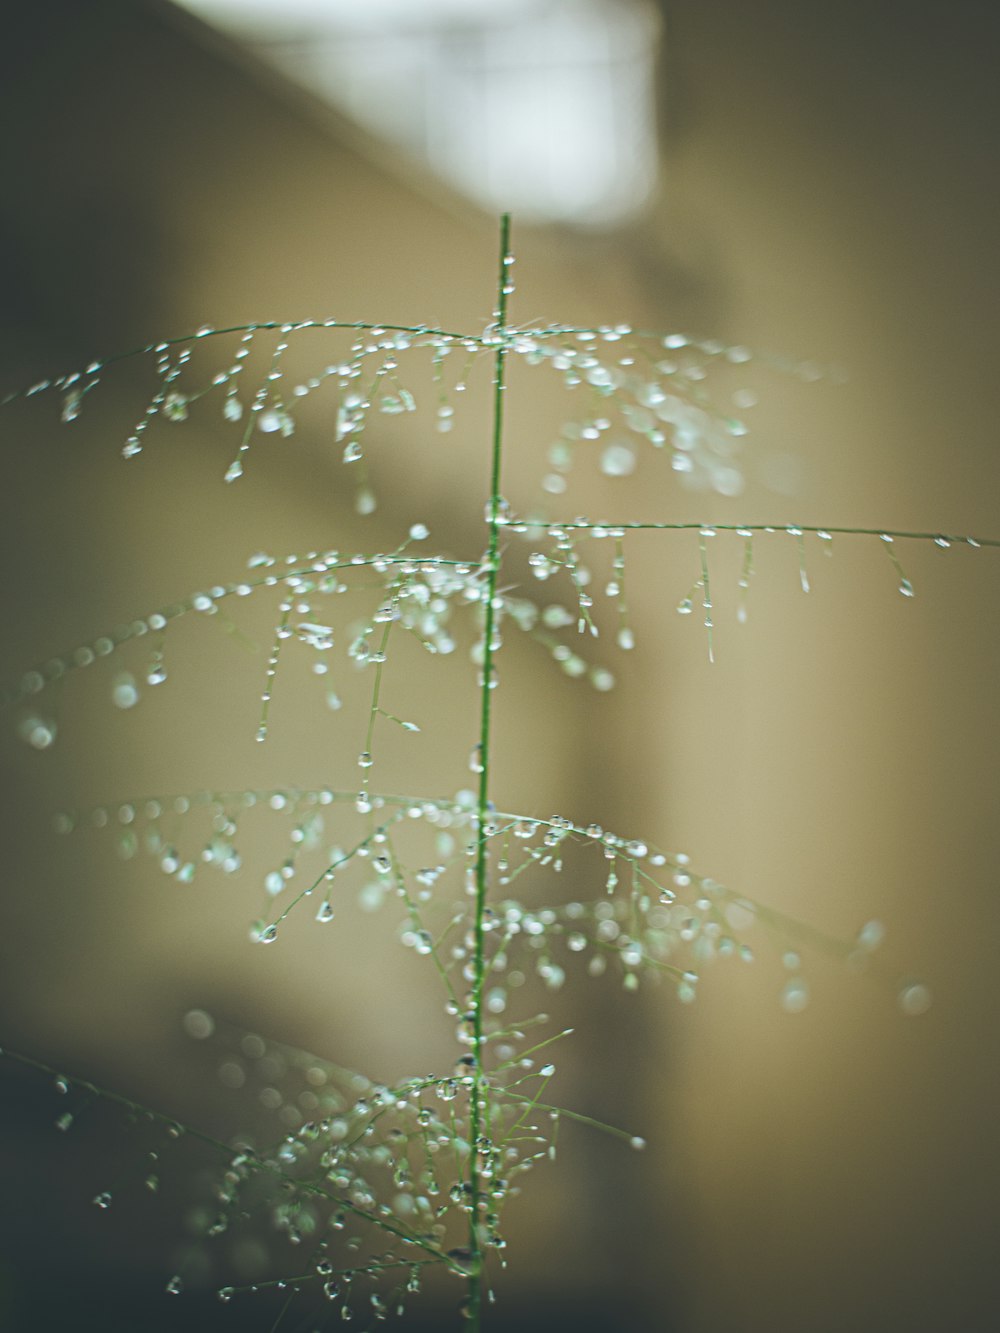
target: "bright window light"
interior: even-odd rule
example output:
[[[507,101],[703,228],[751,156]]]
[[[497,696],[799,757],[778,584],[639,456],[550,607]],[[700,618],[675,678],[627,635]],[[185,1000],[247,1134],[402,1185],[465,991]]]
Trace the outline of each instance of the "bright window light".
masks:
[[[375,133],[409,151],[442,178],[492,212],[510,208],[524,220],[604,227],[620,224],[640,211],[655,187],[657,164],[654,89],[657,18],[647,0],[506,0],[502,8],[493,0],[180,0],[185,7],[221,29]]]

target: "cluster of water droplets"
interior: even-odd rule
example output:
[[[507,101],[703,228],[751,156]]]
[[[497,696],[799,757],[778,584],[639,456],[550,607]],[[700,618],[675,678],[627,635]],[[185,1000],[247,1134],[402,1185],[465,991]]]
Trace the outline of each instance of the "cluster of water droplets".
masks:
[[[481,636],[471,649],[472,661],[480,666],[484,656],[483,629],[488,568],[487,560],[462,561],[416,551],[430,537],[426,524],[414,522],[405,541],[393,551],[373,554],[318,550],[278,557],[260,551],[249,557],[246,575],[228,583],[209,586],[116,627],[90,641],[36,665],[0,693],[0,707],[20,710],[16,731],[33,749],[49,749],[59,730],[50,711],[40,707],[40,696],[78,670],[103,663],[118,667],[109,675],[108,692],[112,706],[124,711],[135,709],[147,688],[163,685],[168,679],[167,630],[182,617],[219,617],[233,637],[248,643],[236,620],[246,598],[276,597],[274,630],[265,665],[256,738],[266,740],[276,680],[288,644],[306,650],[311,671],[322,680],[327,707],[338,711],[342,701],[331,671],[331,653],[339,642],[349,664],[358,669],[385,664],[390,630],[406,633],[433,655],[451,655],[457,648],[456,613],[471,611]],[[586,676],[599,691],[611,688],[614,679],[606,667],[587,664],[557,633],[574,622],[562,605],[540,606],[510,590],[494,594],[493,650],[500,648],[504,621],[542,643],[567,675]],[[345,635],[340,596],[376,598],[369,616]],[[420,724],[399,718],[378,705],[377,714],[414,733]],[[120,662],[125,649],[134,660],[139,640],[146,641],[139,661]],[[587,571],[577,570],[577,592],[582,597]],[[372,574],[378,581],[373,593]]]
[[[475,1208],[480,1249],[505,1266],[501,1213],[533,1166],[555,1158],[559,1121],[564,1116],[601,1128],[639,1149],[644,1140],[551,1105],[543,1096],[556,1071],[550,1048],[570,1030],[537,1040],[534,1031],[548,1020],[543,1014],[519,1024],[488,1022],[489,1069],[477,1076],[475,1062],[461,1056],[452,1072],[411,1077],[390,1085],[254,1033],[221,1032],[212,1015],[195,1009],[184,1017],[185,1032],[204,1045],[220,1085],[235,1097],[234,1111],[248,1124],[225,1142],[199,1133],[192,1140],[216,1164],[197,1173],[199,1195],[189,1213],[197,1240],[186,1248],[186,1263],[164,1281],[167,1294],[181,1295],[189,1284],[203,1287],[207,1276],[240,1266],[241,1240],[249,1231],[256,1238],[259,1267],[290,1275],[218,1286],[216,1295],[225,1303],[242,1294],[276,1287],[337,1302],[342,1318],[400,1313],[408,1295],[419,1292],[427,1268],[437,1267],[465,1280],[473,1259],[466,1240]],[[88,1111],[104,1099],[118,1104],[155,1144],[138,1170],[143,1192],[158,1194],[162,1171],[181,1172],[182,1166],[167,1152],[186,1136],[184,1127],[99,1088],[48,1070],[57,1094]],[[119,1187],[100,1189],[92,1198],[96,1210],[108,1212],[140,1182],[130,1175]],[[472,1016],[448,1003],[459,1044],[469,1046]],[[468,1165],[474,1156],[481,1183],[475,1200],[468,1184]],[[486,1112],[476,1135],[470,1116],[473,1095]],[[54,1122],[61,1133],[73,1127],[74,1114],[64,1111]]]
[[[741,366],[752,359],[748,349],[708,340],[700,341],[680,334],[662,335],[641,334],[625,324],[589,329],[522,331],[512,346],[530,364],[547,366],[559,373],[565,387],[586,398],[586,408],[565,424],[546,454],[549,468],[541,483],[543,491],[555,497],[566,492],[568,475],[580,454],[595,456],[601,473],[610,478],[628,477],[637,469],[639,449],[645,444],[669,454],[672,468],[683,487],[731,496],[741,493],[745,481],[740,456],[747,427],[740,413],[756,404],[755,393],[743,385],[730,393],[724,406],[710,388],[713,370]]]
[[[474,1202],[468,1181],[469,1158],[475,1156],[480,1179],[478,1232],[482,1249],[504,1264],[501,1215],[507,1200],[517,1195],[524,1173],[555,1156],[560,1117],[567,1114],[543,1099],[556,1070],[550,1048],[570,1031],[537,1040],[533,1034],[547,1019],[542,1015],[520,1024],[488,1022],[489,1067],[477,1079],[474,1061],[462,1056],[451,1073],[422,1075],[386,1085],[305,1052],[251,1034],[229,1034],[216,1071],[222,1086],[239,1094],[237,1105],[254,1113],[255,1132],[238,1134],[239,1150],[224,1162],[212,1188],[213,1207],[205,1238],[231,1237],[248,1218],[267,1217],[274,1239],[271,1267],[288,1265],[291,1246],[298,1254],[294,1277],[219,1290],[222,1299],[282,1283],[321,1287],[325,1297],[348,1304],[362,1287],[391,1307],[400,1293],[390,1285],[403,1270],[408,1292],[418,1291],[424,1269],[438,1264],[460,1278],[469,1275],[471,1255],[466,1243]],[[219,1033],[211,1016],[195,1010],[184,1018],[189,1034],[203,1041]],[[471,1043],[471,1015],[448,1003],[460,1045]],[[478,1136],[472,1131],[471,1098],[478,1097],[486,1113]],[[621,1131],[599,1126],[641,1149],[644,1141]]]
[[[397,935],[404,948],[431,960],[452,1001],[461,1004],[475,978],[475,871],[479,831],[476,794],[465,789],[449,800],[323,788],[203,792],[143,799],[56,818],[56,829],[65,834],[81,827],[114,830],[120,856],[151,855],[163,872],[185,885],[204,873],[236,874],[245,868],[237,836],[249,817],[277,823],[282,836],[258,882],[260,912],[251,926],[251,938],[266,945],[279,941],[284,921],[307,912],[320,925],[332,923],[346,909],[370,913],[394,903],[399,916]],[[486,1013],[501,1016],[530,977],[555,991],[580,967],[593,977],[617,971],[626,990],[637,990],[643,978],[668,980],[683,1003],[693,1000],[705,967],[720,960],[752,961],[763,942],[793,971],[781,1003],[791,1012],[805,1007],[809,989],[801,974],[801,940],[820,945],[856,965],[867,966],[884,933],[876,922],[865,926],[855,942],[831,940],[693,870],[686,853],[665,853],[644,841],[556,816],[546,820],[493,810],[484,831],[496,893],[483,916]],[[574,883],[583,874],[603,887],[592,900],[546,901],[544,874],[559,876],[578,851],[600,861],[572,862]],[[916,996],[930,997],[921,983],[904,981],[898,990],[904,1013],[920,1012]],[[470,770],[477,771],[482,760],[477,745],[470,755]]]
[[[802,968],[802,940],[831,948],[856,966],[870,967],[885,930],[868,921],[852,942],[830,941],[692,869],[688,857],[593,825],[500,812],[470,789],[445,799],[379,793],[371,786],[379,727],[421,728],[385,707],[383,672],[399,634],[411,635],[430,655],[451,655],[459,645],[458,612],[472,611],[472,659],[486,692],[498,683],[492,661],[508,625],[540,642],[565,673],[606,691],[615,681],[606,666],[589,662],[574,644],[599,636],[603,596],[621,649],[635,646],[626,597],[626,543],[638,529],[693,533],[697,546],[694,582],[676,610],[702,619],[713,657],[712,541],[730,532],[743,542],[737,617],[745,620],[756,538],[763,532],[794,541],[800,588],[809,592],[808,540],[829,552],[835,528],[520,520],[495,492],[487,505],[488,552],[470,561],[423,554],[430,532],[420,521],[392,552],[367,554],[319,550],[279,558],[258,551],[241,579],[198,591],[31,669],[1,697],[20,710],[18,732],[36,750],[51,747],[57,727],[35,700],[70,672],[115,657],[110,701],[126,711],[167,678],[165,631],[182,615],[216,616],[249,596],[270,594],[274,603],[256,736],[265,740],[285,653],[305,654],[333,709],[340,708],[330,660],[371,677],[371,700],[357,749],[355,787],[197,792],[127,801],[56,820],[61,833],[83,826],[114,829],[122,857],[149,854],[164,873],[185,885],[202,873],[247,874],[238,842],[246,820],[263,812],[282,821],[274,855],[257,875],[253,940],[275,945],[290,914],[304,911],[325,927],[348,905],[366,912],[394,905],[400,945],[434,966],[459,1051],[453,1069],[388,1085],[246,1033],[215,1067],[219,1083],[252,1099],[256,1127],[220,1151],[203,1238],[223,1242],[250,1217],[264,1217],[282,1255],[301,1254],[293,1275],[252,1285],[318,1291],[347,1319],[399,1314],[431,1265],[468,1279],[481,1253],[503,1259],[502,1208],[527,1170],[553,1156],[561,1119],[588,1120],[547,1100],[555,1036],[533,1041],[534,1023],[510,1020],[530,981],[557,992],[574,969],[618,975],[626,991],[665,977],[685,1004],[695,998],[703,969],[725,958],[749,962],[762,936],[782,961],[779,1003],[790,1014],[806,1008],[811,992]],[[359,513],[376,507],[366,468],[365,434],[375,413],[400,418],[417,410],[417,395],[400,373],[403,356],[429,356],[435,428],[452,431],[457,402],[477,364],[506,356],[555,371],[574,396],[574,412],[549,449],[542,489],[551,500],[564,494],[574,459],[589,454],[609,479],[630,477],[643,444],[664,452],[682,484],[730,497],[743,490],[742,444],[755,391],[731,379],[752,357],[745,348],[673,335],[642,335],[628,327],[508,329],[502,299],[496,322],[481,334],[325,320],[255,324],[151,345],[155,389],[122,452],[138,456],[153,422],[182,423],[221,399],[220,418],[240,432],[225,481],[242,478],[257,437],[294,437],[305,399],[327,403],[327,436],[354,480]],[[533,582],[559,581],[569,603],[537,601],[498,585],[497,531],[525,539]],[[74,422],[105,368],[94,362],[86,371],[31,387],[61,394],[63,421]],[[343,340],[339,355],[295,381],[288,355],[321,329]],[[997,543],[932,534],[879,532],[904,597],[914,594],[894,547],[901,536],[977,546]],[[921,1014],[931,1002],[927,986],[906,978],[897,989],[903,1013]],[[236,338],[222,369],[204,373],[199,342]],[[188,1034],[204,1041],[217,1032],[212,1016],[198,1009],[184,1020]],[[329,610],[347,592],[371,598],[359,620]],[[571,863],[574,893],[548,895],[539,887],[561,877]],[[487,760],[481,738],[472,744],[468,769],[482,779]],[[160,1147],[151,1153],[144,1185],[157,1192]],[[72,1107],[57,1116],[56,1129],[68,1133],[80,1112]],[[116,1191],[103,1188],[92,1200],[101,1213],[112,1207]],[[184,1291],[183,1269],[166,1279],[168,1294]],[[224,1284],[217,1293],[227,1303],[246,1288]],[[118,659],[144,639],[142,662]],[[55,1090],[68,1097],[75,1085],[60,1075]],[[578,894],[581,877],[595,884],[591,899]],[[513,289],[504,255],[502,297]],[[88,1083],[82,1104],[104,1094]],[[583,544],[603,542],[593,562]],[[612,1130],[637,1149],[644,1140]],[[808,379],[820,372],[784,366]]]
[[[394,417],[416,411],[418,393],[401,379],[403,361],[430,359],[434,420],[439,432],[451,432],[457,404],[478,361],[489,360],[497,348],[527,365],[551,367],[574,396],[574,412],[550,448],[542,490],[552,497],[564,493],[574,458],[582,452],[595,456],[605,477],[626,477],[635,470],[642,445],[665,451],[682,486],[732,496],[743,490],[742,441],[748,430],[742,415],[757,402],[755,390],[731,379],[749,363],[813,379],[823,373],[810,365],[788,365],[751,354],[746,347],[674,334],[643,333],[623,324],[581,330],[558,324],[519,329],[495,324],[477,335],[416,326],[383,325],[326,318],[283,322],[267,321],[220,330],[206,325],[190,336],[153,343],[128,355],[152,360],[156,387],[122,451],[130,458],[141,454],[154,421],[186,422],[202,399],[221,401],[219,416],[241,434],[225,476],[230,483],[244,475],[253,439],[260,434],[286,439],[296,433],[301,406],[320,392],[329,404],[329,439],[353,470],[358,512],[371,512],[376,503],[364,465],[363,434],[373,412]],[[28,396],[55,389],[63,395],[63,420],[78,418],[84,396],[96,387],[107,364],[93,363],[87,370],[31,386]],[[301,361],[314,364],[319,332],[340,342],[337,357],[293,375],[288,362],[293,343]],[[218,370],[206,369],[204,348],[234,341],[236,346]]]

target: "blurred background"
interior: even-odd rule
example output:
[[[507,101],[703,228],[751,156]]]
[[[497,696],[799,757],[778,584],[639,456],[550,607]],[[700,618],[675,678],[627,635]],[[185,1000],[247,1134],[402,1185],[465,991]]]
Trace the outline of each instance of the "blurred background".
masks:
[[[785,0],[528,0],[499,7],[466,0],[90,0],[37,0],[1,7],[0,393],[199,325],[331,315],[477,331],[492,317],[497,211],[515,212],[515,322],[618,323],[716,338],[790,360],[787,374],[749,362],[744,481],[700,489],[666,467],[611,477],[583,468],[552,515],[898,528],[1000,536],[995,415],[998,12],[985,2],[809,5]],[[716,539],[716,664],[707,665],[703,632],[673,610],[699,573],[691,534],[628,541],[634,652],[603,655],[619,686],[599,699],[520,641],[505,648],[497,775],[501,802],[605,825],[688,853],[702,872],[840,938],[874,917],[886,923],[885,983],[806,950],[810,1005],[784,1013],[780,959],[708,969],[693,1007],[659,986],[628,996],[610,975],[531,999],[577,1029],[552,1092],[649,1139],[641,1157],[577,1131],[510,1212],[508,1268],[490,1326],[791,1333],[983,1331],[995,1327],[997,1152],[997,790],[1000,567],[993,551],[896,543],[917,596],[907,600],[877,538],[808,544],[812,592],[803,595],[793,540],[760,541],[746,625],[735,620],[739,550]],[[347,914],[339,936],[305,923],[267,951],[247,943],[260,898],[259,872],[184,888],[95,833],[56,839],[53,810],[207,786],[355,783],[358,744],[349,709],[318,715],[306,681],[275,702],[273,740],[254,745],[261,666],[212,630],[176,633],[168,683],[127,714],[108,705],[112,667],[69,678],[56,699],[58,743],[43,753],[23,743],[9,714],[5,742],[1,1042],[199,1124],[224,1124],[233,1100],[180,1022],[195,1007],[388,1080],[451,1058],[451,1027],[421,970],[402,966],[392,915]],[[70,425],[46,395],[3,408],[4,679],[199,587],[235,579],[254,550],[389,549],[419,519],[446,549],[474,556],[481,541],[483,395],[473,385],[453,436],[383,420],[368,447],[378,509],[361,517],[318,412],[289,443],[256,445],[239,487],[221,484],[234,439],[206,416],[150,429],[148,449],[126,465],[119,450],[148,399],[149,374],[126,362]],[[183,1249],[170,1210],[140,1201],[138,1152],[118,1119],[97,1112],[61,1136],[51,1087],[4,1066],[0,1328],[272,1328],[277,1307],[162,1293]],[[459,653],[421,719],[420,787],[435,793],[466,785],[474,670]],[[527,508],[565,405],[555,381],[523,377],[510,396],[508,493]],[[899,1013],[897,978],[926,979],[936,1000],[919,1020]],[[99,1217],[89,1199],[115,1183],[132,1202]],[[385,781],[402,782],[406,753],[387,747]],[[422,1325],[447,1326],[454,1294]]]

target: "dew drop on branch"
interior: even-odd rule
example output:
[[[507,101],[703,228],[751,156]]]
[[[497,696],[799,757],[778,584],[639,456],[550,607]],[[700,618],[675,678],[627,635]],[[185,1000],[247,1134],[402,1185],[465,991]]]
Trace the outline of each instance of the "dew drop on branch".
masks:
[[[908,1016],[919,1016],[926,1012],[931,1007],[932,997],[930,990],[925,984],[917,982],[905,983],[898,993],[898,1004],[903,1013]]]
[[[183,1021],[183,1027],[186,1034],[197,1040],[205,1040],[211,1037],[215,1031],[215,1022],[213,1018],[207,1011],[200,1009],[194,1009],[185,1014]]]
[[[18,732],[21,738],[34,749],[41,750],[49,748],[53,743],[56,737],[57,729],[54,722],[36,715],[29,715],[22,720],[18,727]]]
[[[122,673],[115,677],[112,686],[112,700],[115,706],[123,710],[130,709],[138,703],[140,695],[135,679],[130,673]]]
[[[800,977],[796,976],[786,983],[781,994],[781,1005],[786,1012],[794,1014],[802,1012],[808,1006],[809,994],[807,983]]]

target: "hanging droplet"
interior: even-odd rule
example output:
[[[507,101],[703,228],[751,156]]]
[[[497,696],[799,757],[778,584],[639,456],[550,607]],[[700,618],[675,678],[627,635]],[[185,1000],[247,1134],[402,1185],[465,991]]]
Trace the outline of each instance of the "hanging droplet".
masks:
[[[327,923],[333,919],[335,914],[329,900],[324,900],[317,911],[316,916],[317,921],[323,923]]]
[[[345,447],[343,453],[343,462],[348,463],[359,461],[363,455],[362,447],[358,441],[350,441]]]
[[[129,673],[122,673],[115,677],[112,686],[112,702],[119,708],[125,710],[132,708],[138,703],[140,695],[134,677]]]
[[[188,417],[188,401],[184,394],[177,392],[170,392],[165,398],[162,405],[163,414],[172,422],[184,422]]]
[[[19,736],[35,749],[42,750],[49,748],[53,743],[56,737],[57,729],[53,721],[34,715],[30,715],[22,720],[18,728]]]
[[[237,457],[230,465],[225,474],[224,479],[228,484],[240,478],[243,474],[243,469],[241,461]]]
[[[112,1196],[110,1192],[105,1191],[98,1194],[94,1197],[92,1202],[100,1209],[105,1210],[110,1208],[112,1201]]]
[[[784,987],[781,994],[781,1003],[784,1010],[789,1013],[800,1013],[805,1009],[808,1003],[809,995],[808,986],[801,977],[797,976],[789,980]]]
[[[82,396],[80,390],[70,390],[64,397],[61,415],[61,419],[63,423],[68,423],[78,418]]]
[[[932,995],[929,988],[923,983],[914,982],[905,984],[900,990],[898,996],[899,1007],[906,1016],[920,1016],[930,1008],[932,1001]]]
[[[258,938],[259,942],[266,944],[272,943],[276,940],[278,933],[277,926],[273,924],[267,926],[259,932]]]
[[[623,442],[611,444],[602,452],[600,463],[600,469],[606,476],[619,477],[627,476],[634,472],[636,465],[636,454],[634,449],[630,444]]]
[[[183,1288],[182,1280],[179,1275],[173,1275],[165,1286],[165,1291],[170,1294],[179,1294]]]
[[[886,933],[884,924],[877,920],[870,920],[864,924],[858,933],[857,942],[862,949],[869,951],[876,949],[883,941]]]
[[[592,686],[599,691],[604,692],[610,691],[614,687],[615,681],[614,675],[605,668],[592,668],[589,674]]]

